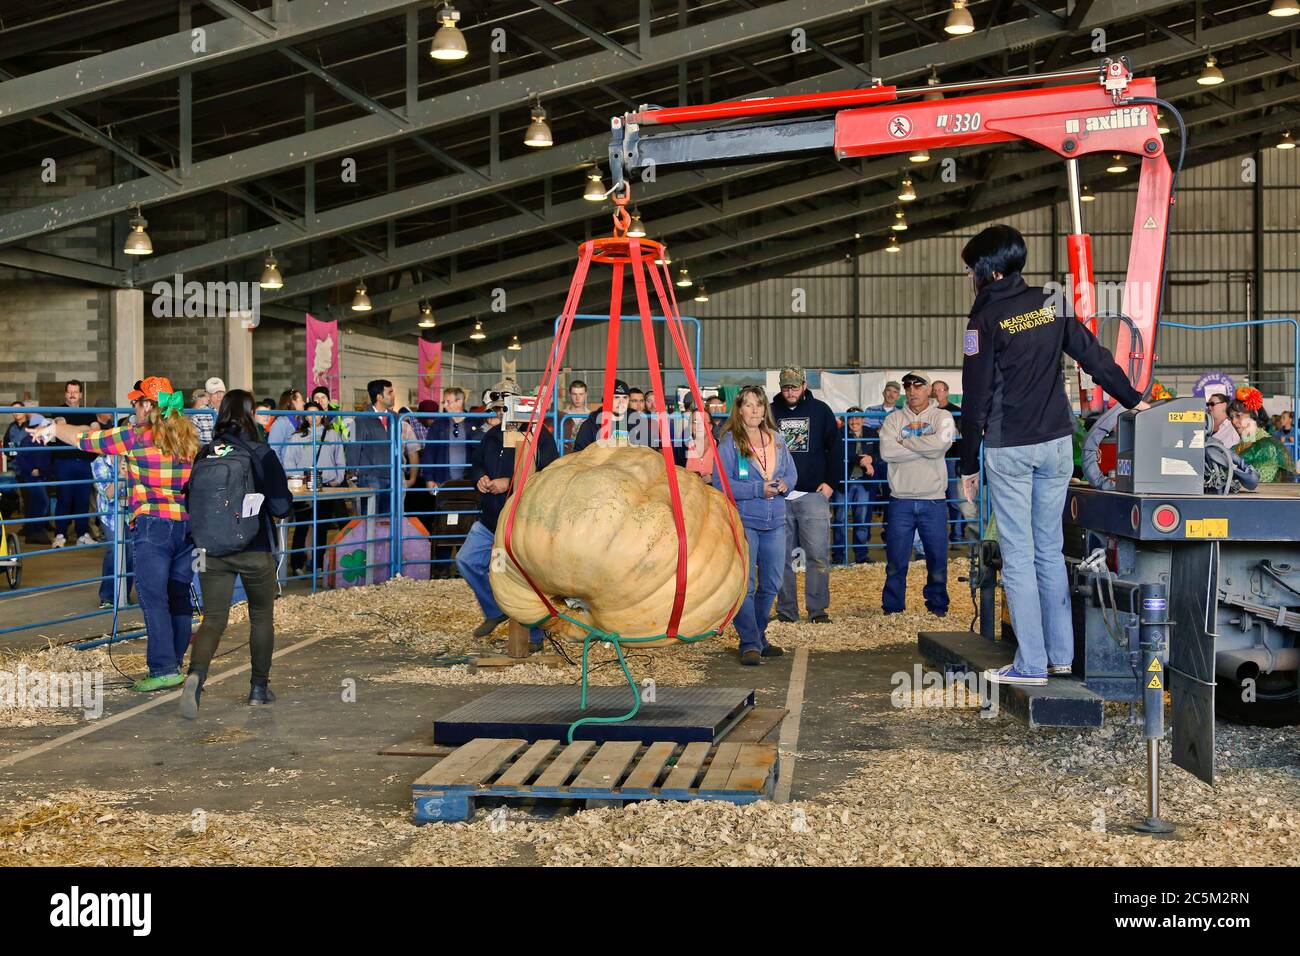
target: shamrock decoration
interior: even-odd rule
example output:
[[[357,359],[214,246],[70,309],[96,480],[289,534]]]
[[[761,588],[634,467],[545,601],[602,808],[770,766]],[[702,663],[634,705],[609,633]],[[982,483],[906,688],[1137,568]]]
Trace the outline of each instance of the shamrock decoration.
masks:
[[[364,549],[358,549],[341,556],[340,565],[343,571],[343,577],[346,582],[355,582],[364,576],[366,560],[366,555]]]

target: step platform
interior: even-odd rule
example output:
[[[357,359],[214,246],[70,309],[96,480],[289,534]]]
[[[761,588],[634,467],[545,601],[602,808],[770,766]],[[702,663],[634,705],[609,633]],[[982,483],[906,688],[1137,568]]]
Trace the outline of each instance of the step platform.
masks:
[[[631,740],[562,744],[559,739],[536,740],[479,738],[462,745],[412,784],[414,823],[467,821],[473,817],[479,801],[492,800],[515,806],[578,801],[585,808],[619,806],[638,800],[720,800],[742,805],[773,797],[778,770],[778,749],[775,743],[725,742],[721,743],[660,741],[648,743]]]
[[[1104,720],[1104,699],[1098,694],[1086,688],[1078,677],[1050,677],[1046,686],[997,685],[998,705],[1028,722],[1031,727],[1102,727]],[[1016,646],[1009,642],[994,642],[968,632],[920,632],[918,636],[918,649],[924,659],[943,669],[979,672],[1011,664]]]
[[[497,689],[434,720],[433,743],[443,745],[462,745],[478,738],[519,739],[527,742],[566,738],[569,726],[582,717],[620,717],[631,708],[631,691],[627,685],[590,687],[587,710],[579,709],[579,688],[570,685],[514,686]],[[755,706],[755,693],[753,688],[683,687],[656,687],[654,702],[642,702],[635,718],[619,723],[582,725],[575,731],[574,740],[695,743],[717,741]]]

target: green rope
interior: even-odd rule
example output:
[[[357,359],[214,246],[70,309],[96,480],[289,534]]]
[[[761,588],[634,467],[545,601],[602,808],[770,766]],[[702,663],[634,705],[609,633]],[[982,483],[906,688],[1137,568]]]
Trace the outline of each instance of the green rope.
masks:
[[[601,640],[613,645],[617,658],[633,695],[633,706],[627,714],[615,717],[581,717],[568,727],[567,742],[573,743],[575,730],[581,725],[591,723],[607,724],[624,722],[634,718],[639,711],[640,691],[629,669],[621,647],[622,643],[637,644],[653,642],[667,638],[667,634],[636,638],[624,637],[612,632],[607,632],[558,612],[554,616],[584,630],[581,670],[580,710],[586,710],[588,705],[589,673],[589,651],[592,640]],[[679,636],[675,638],[685,643],[692,643],[722,634],[721,629],[714,629],[695,636]],[[548,615],[530,626],[538,629],[550,619]]]

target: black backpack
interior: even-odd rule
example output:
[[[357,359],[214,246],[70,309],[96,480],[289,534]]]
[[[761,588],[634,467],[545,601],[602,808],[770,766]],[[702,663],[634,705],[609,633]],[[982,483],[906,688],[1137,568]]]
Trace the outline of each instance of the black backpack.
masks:
[[[202,449],[192,468],[188,486],[187,505],[192,539],[197,547],[214,556],[220,557],[244,551],[257,536],[265,514],[265,502],[259,515],[242,517],[243,502],[246,495],[257,491],[261,470],[256,460],[253,448],[240,439],[223,436]]]

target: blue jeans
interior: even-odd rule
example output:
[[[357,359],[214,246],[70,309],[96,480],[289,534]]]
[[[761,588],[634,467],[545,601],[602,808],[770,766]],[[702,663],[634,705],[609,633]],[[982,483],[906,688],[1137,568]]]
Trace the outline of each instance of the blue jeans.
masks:
[[[114,577],[114,554],[116,547],[110,532],[104,554],[99,589],[99,602],[114,602],[114,596],[119,579],[125,578],[124,603],[130,603],[130,599],[133,583],[129,576],[133,573],[133,563],[131,542],[129,532],[124,548],[124,558],[123,567],[119,568],[117,578]]]
[[[732,621],[740,638],[740,651],[756,650],[760,652],[768,646],[765,634],[774,600],[781,586],[787,557],[785,527],[768,530],[744,529],[749,548],[750,564],[747,595]]]
[[[949,604],[947,589],[947,542],[946,529],[947,509],[945,500],[891,498],[886,529],[887,578],[882,597],[882,608],[887,613],[901,612],[906,606],[906,579],[914,536],[918,534],[924,546],[927,576],[923,594],[927,609],[936,614],[946,614]]]
[[[24,505],[24,522],[22,526],[26,538],[39,542],[42,538],[48,543],[46,521],[33,519],[47,519],[49,511],[49,501],[44,482],[50,479],[44,476],[30,476],[18,479],[21,488]]]
[[[54,486],[57,497],[56,509],[55,534],[65,534],[70,515],[82,515],[72,520],[76,537],[89,533],[89,507],[92,478],[90,461],[72,457],[71,453],[57,454],[54,467],[55,479],[60,482],[73,481],[77,484]]]
[[[475,521],[456,556],[456,563],[461,574],[472,590],[487,620],[503,616],[503,612],[496,601],[490,585],[489,573],[494,545],[494,534],[479,521]],[[536,644],[543,641],[543,630],[534,626],[530,631],[530,642]]]
[[[177,674],[191,639],[192,611],[189,586],[192,575],[193,543],[190,537],[188,520],[178,521],[146,515],[137,518],[131,532],[131,546],[133,550],[137,594],[147,629],[146,659],[151,677]]]
[[[1014,666],[1024,674],[1044,675],[1048,666],[1069,666],[1072,662],[1074,647],[1073,626],[1066,568],[1063,553],[1063,511],[1073,467],[1072,441],[1069,435],[1040,444],[984,450],[987,481],[995,515],[1003,568],[1003,584],[1018,645]]]
[[[847,564],[849,559],[846,544],[847,531],[851,530],[856,560],[861,563],[868,560],[868,546],[871,528],[867,525],[870,499],[869,486],[850,482],[844,490],[835,492],[830,500],[833,513],[832,533],[833,543],[833,559]]]
[[[829,604],[830,508],[828,499],[821,493],[815,491],[792,500],[787,498],[785,528],[787,553],[793,556],[796,548],[801,549],[805,571],[805,604],[810,619],[825,612]],[[798,620],[799,612],[795,562],[793,558],[785,562],[777,606],[779,612]]]
[[[960,505],[963,500],[961,489],[957,474],[957,459],[949,458],[946,462],[948,474],[947,497],[947,508],[949,524],[949,539],[954,542],[961,542],[964,538],[964,517],[961,510]]]

